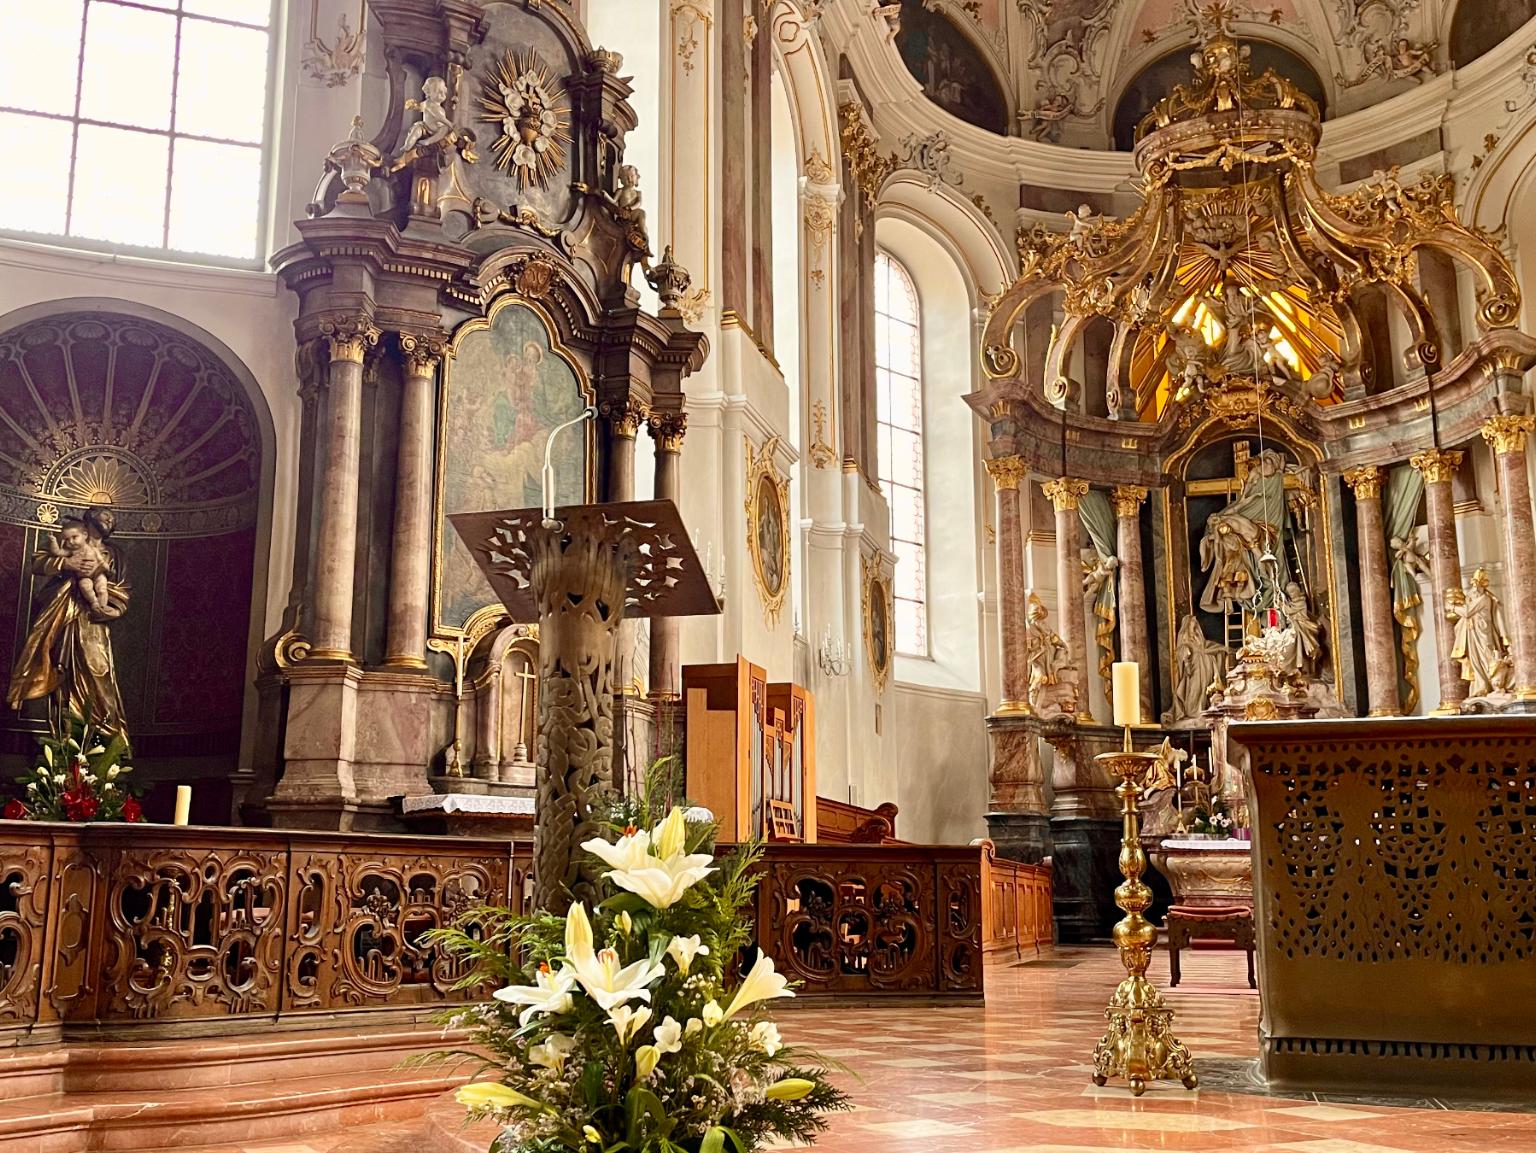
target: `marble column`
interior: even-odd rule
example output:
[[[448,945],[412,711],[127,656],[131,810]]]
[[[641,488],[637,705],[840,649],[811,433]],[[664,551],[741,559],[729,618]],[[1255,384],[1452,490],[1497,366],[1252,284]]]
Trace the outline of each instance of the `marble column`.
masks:
[[[1379,467],[1365,466],[1345,471],[1342,476],[1355,495],[1360,580],[1369,716],[1393,716],[1399,714],[1398,661],[1393,627],[1392,598],[1387,562],[1381,497],[1383,472]]]
[[[1043,492],[1054,506],[1056,526],[1058,604],[1061,634],[1067,647],[1069,659],[1076,671],[1077,719],[1083,723],[1093,723],[1089,702],[1089,669],[1082,589],[1082,534],[1078,502],[1089,490],[1088,481],[1064,477],[1043,484]]]
[[[1489,418],[1482,427],[1483,436],[1495,452],[1499,473],[1505,578],[1506,619],[1512,631],[1515,695],[1519,702],[1536,702],[1536,614],[1531,605],[1536,592],[1536,529],[1533,525],[1532,497],[1528,471],[1526,444],[1529,434],[1536,429],[1536,416],[1499,415]]]
[[[391,545],[389,596],[384,664],[395,668],[426,671],[426,643],[432,540],[431,520],[435,419],[435,377],[445,346],[441,339],[404,334],[399,338],[404,365],[396,480],[394,528]]]
[[[648,410],[643,402],[633,398],[626,398],[621,401],[603,404],[603,415],[609,419],[611,433],[607,488],[607,499],[614,502],[635,500],[634,466],[637,430],[648,416]]]
[[[1152,691],[1153,658],[1146,602],[1140,519],[1140,508],[1148,493],[1147,487],[1135,485],[1118,485],[1111,491],[1111,502],[1116,514],[1118,571],[1118,601],[1121,659],[1140,665],[1140,709],[1143,720],[1148,723],[1155,719]]]
[[[1413,455],[1409,464],[1423,476],[1425,488],[1432,590],[1431,612],[1436,632],[1437,667],[1440,701],[1436,713],[1456,714],[1467,695],[1467,685],[1461,676],[1459,664],[1452,656],[1453,632],[1446,615],[1446,597],[1448,590],[1461,590],[1461,569],[1452,488],[1453,478],[1463,459],[1463,452],[1429,449]]]
[[[326,461],[315,555],[311,659],[354,661],[351,644],[358,511],[363,373],[366,350],[377,344],[380,332],[365,316],[324,322],[321,329],[330,349],[325,447]]]
[[[1022,544],[1022,522],[1019,485],[1028,471],[1023,461],[1017,454],[986,460],[985,466],[997,490],[998,513],[997,530],[1002,686],[1001,700],[996,715],[1028,715],[1032,710],[1028,698],[1029,673],[1025,619],[1027,589]]]
[[[500,725],[502,709],[501,661],[493,659],[480,684],[475,687],[476,708],[475,741],[476,749],[471,762],[471,772],[474,778],[497,783],[501,775],[501,742]]]
[[[687,413],[673,411],[653,412],[649,416],[648,425],[655,444],[655,498],[678,501],[680,493],[680,456],[682,443],[687,431]],[[681,689],[680,621],[674,617],[655,617],[651,619],[651,644],[649,658],[649,694],[654,700],[679,700]]]

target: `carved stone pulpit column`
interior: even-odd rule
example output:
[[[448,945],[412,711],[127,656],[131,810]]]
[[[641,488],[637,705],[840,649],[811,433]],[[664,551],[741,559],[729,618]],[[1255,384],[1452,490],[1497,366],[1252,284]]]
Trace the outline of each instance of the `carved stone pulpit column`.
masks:
[[[451,519],[514,621],[540,623],[540,681],[538,716],[535,906],[558,915],[574,900],[592,901],[602,866],[579,849],[580,843],[602,833],[593,813],[613,787],[614,683],[618,633],[625,616],[661,617],[719,612],[675,506],[667,500],[562,507],[551,527],[545,526],[542,509],[454,515]]]
[[[1092,723],[1088,692],[1089,684],[1087,646],[1082,594],[1082,536],[1078,509],[1080,500],[1089,491],[1088,481],[1063,477],[1043,484],[1043,492],[1055,507],[1056,531],[1058,602],[1061,630],[1077,679],[1078,720],[1082,723]]]
[[[312,659],[352,661],[352,624],[358,507],[364,363],[367,350],[377,344],[381,333],[366,316],[322,321],[321,331],[329,346],[330,362],[326,394],[326,456],[316,548],[313,601]]]
[[[1487,419],[1481,432],[1496,454],[1499,473],[1505,578],[1505,602],[1511,609],[1515,695],[1521,705],[1536,701],[1536,611],[1532,608],[1536,590],[1536,528],[1533,524],[1532,495],[1528,477],[1527,438],[1536,427],[1536,416],[1499,415]]]
[[[435,376],[446,349],[442,337],[401,334],[400,343],[404,366],[397,462],[394,527],[391,548],[385,665],[419,671],[426,671],[426,636],[431,563],[433,466],[435,430]]]
[[[1111,502],[1116,516],[1119,593],[1119,617],[1122,660],[1134,662],[1140,666],[1141,716],[1150,723],[1156,715],[1153,704],[1151,668],[1153,663],[1148,624],[1140,524],[1140,508],[1149,491],[1143,486],[1124,484],[1115,487],[1111,493]]]
[[[985,466],[997,490],[998,517],[997,524],[1002,697],[995,715],[1028,715],[1032,710],[1028,699],[1029,671],[1025,620],[1026,580],[1022,546],[1022,523],[1019,487],[1027,472],[1023,459],[1015,454],[987,459]]]
[[[1392,599],[1386,556],[1386,546],[1381,496],[1383,473],[1379,467],[1365,466],[1345,471],[1341,476],[1355,494],[1358,549],[1369,716],[1391,716],[1400,714],[1397,653],[1393,635]]]
[[[1446,615],[1447,591],[1461,591],[1461,569],[1452,490],[1452,481],[1463,459],[1463,452],[1429,449],[1413,455],[1409,464],[1423,476],[1425,488],[1432,590],[1432,615],[1436,630],[1437,668],[1440,699],[1437,713],[1455,714],[1467,695],[1467,684],[1462,678],[1458,661],[1453,656],[1453,631]]]

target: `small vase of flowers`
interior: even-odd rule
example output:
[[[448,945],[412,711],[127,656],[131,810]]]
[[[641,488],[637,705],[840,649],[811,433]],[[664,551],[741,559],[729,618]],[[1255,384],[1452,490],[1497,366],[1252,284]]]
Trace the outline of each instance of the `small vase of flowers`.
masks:
[[[0,814],[4,819],[78,822],[139,822],[144,819],[141,805],[127,779],[133,768],[127,761],[128,743],[124,733],[104,733],[88,719],[71,712],[60,727],[41,739],[41,750],[37,766],[16,780],[22,788],[22,796],[8,800]]]
[[[1233,836],[1236,828],[1236,822],[1224,797],[1218,794],[1212,797],[1207,805],[1196,808],[1190,834],[1196,837],[1211,839],[1223,839]]]
[[[473,1119],[492,1119],[502,1127],[491,1153],[750,1153],[772,1138],[808,1143],[826,1127],[825,1113],[850,1107],[846,1095],[828,1081],[829,1060],[785,1044],[764,1006],[793,992],[766,953],[742,960],[751,943],[751,924],[743,914],[754,894],[759,847],[743,846],[718,861],[712,851],[714,823],[703,810],[669,806],[661,816],[643,798],[617,804],[610,833],[581,846],[606,866],[594,901],[573,903],[564,915],[479,910],[468,920],[433,937],[470,969],[462,987],[496,984],[491,1002],[454,1016],[453,1023],[467,1028],[477,1052],[438,1055],[481,1060],[483,1075],[457,1093]]]

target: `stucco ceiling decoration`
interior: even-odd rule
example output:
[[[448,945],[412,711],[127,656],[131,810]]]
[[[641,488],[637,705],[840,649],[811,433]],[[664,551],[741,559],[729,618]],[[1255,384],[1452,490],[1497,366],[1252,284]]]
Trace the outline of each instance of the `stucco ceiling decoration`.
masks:
[[[1192,83],[1171,90],[1141,123],[1135,153],[1142,206],[1128,219],[1107,218],[1084,207],[1069,215],[1067,232],[1036,228],[1019,234],[1020,277],[992,303],[981,346],[984,368],[992,379],[1016,378],[1023,369],[1011,336],[1028,303],[1047,293],[1061,293],[1066,316],[1047,353],[1044,376],[1050,398],[1063,401],[1074,391],[1064,369],[1090,321],[1113,323],[1116,345],[1108,391],[1112,416],[1157,422],[1193,408],[1260,404],[1268,394],[1298,413],[1363,392],[1369,370],[1355,307],[1358,291],[1384,292],[1398,310],[1412,337],[1406,356],[1411,370],[1433,371],[1442,359],[1436,321],[1416,279],[1418,254],[1430,248],[1466,266],[1477,283],[1477,325],[1485,333],[1514,325],[1521,299],[1511,265],[1491,237],[1458,221],[1452,177],[1434,175],[1407,187],[1392,173],[1381,173],[1345,197],[1329,194],[1318,185],[1314,164],[1321,127],[1316,102],[1271,70],[1254,75],[1248,47],[1232,37],[1230,4],[1216,3],[1202,9],[1205,33]]]

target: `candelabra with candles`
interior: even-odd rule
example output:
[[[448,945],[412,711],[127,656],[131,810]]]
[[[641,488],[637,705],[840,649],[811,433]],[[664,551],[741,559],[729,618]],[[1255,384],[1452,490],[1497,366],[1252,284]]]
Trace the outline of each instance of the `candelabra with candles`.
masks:
[[[833,639],[830,623],[824,629],[818,649],[818,664],[823,674],[829,677],[842,677],[849,673],[851,666],[850,654],[847,646],[841,638]]]
[[[1122,839],[1119,861],[1124,880],[1115,890],[1115,903],[1126,915],[1111,931],[1127,976],[1117,987],[1104,1013],[1109,1026],[1093,1053],[1094,1083],[1101,1086],[1111,1077],[1126,1077],[1133,1095],[1141,1096],[1152,1079],[1178,1079],[1190,1090],[1198,1086],[1190,1052],[1173,1034],[1173,1013],[1146,975],[1159,929],[1144,916],[1154,894],[1141,879],[1148,862],[1140,843],[1139,798],[1157,755],[1133,750],[1131,727],[1140,724],[1139,666],[1131,662],[1116,662],[1112,671],[1114,723],[1124,730],[1123,750],[1099,755],[1096,759],[1121,781],[1115,792],[1121,803]]]

